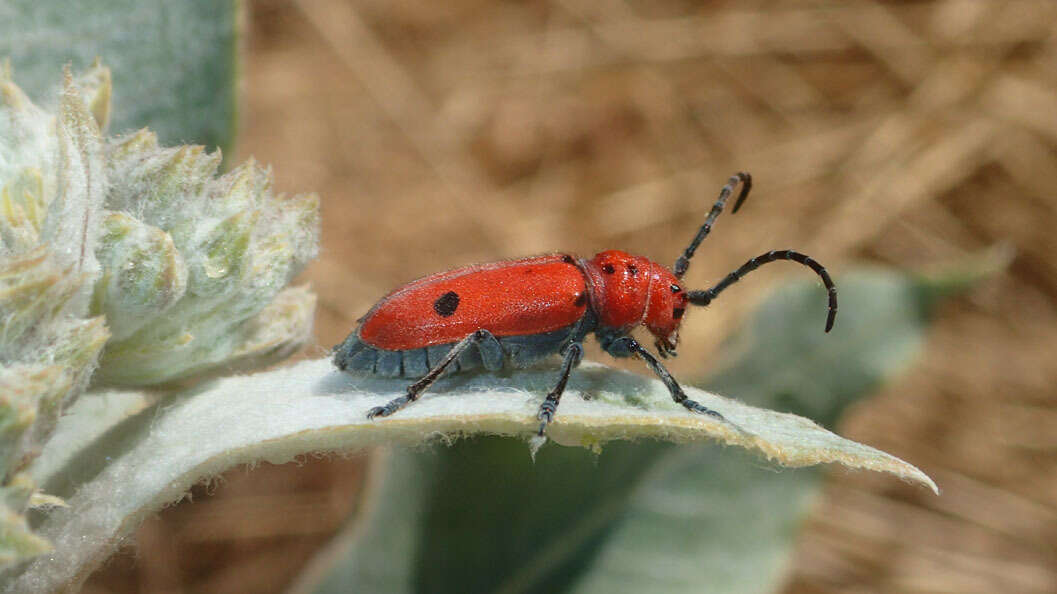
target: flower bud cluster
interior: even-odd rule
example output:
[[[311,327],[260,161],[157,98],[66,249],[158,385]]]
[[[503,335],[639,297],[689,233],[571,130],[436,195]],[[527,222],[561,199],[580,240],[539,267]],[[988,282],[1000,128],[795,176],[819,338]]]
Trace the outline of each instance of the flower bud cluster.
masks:
[[[109,70],[98,63],[75,79],[67,70],[59,102],[52,108],[37,107],[13,81],[10,66],[0,64],[0,480],[0,565],[47,550],[48,543],[27,530],[23,514],[36,489],[24,471],[51,434],[62,410],[92,383],[154,385],[267,364],[291,354],[309,339],[316,297],[307,289],[286,286],[318,250],[318,199],[315,195],[279,196],[273,191],[270,171],[252,160],[220,176],[221,155],[198,146],[163,147],[148,129],[108,140],[104,135],[110,113],[111,82]]]
[[[35,105],[12,80],[10,66],[0,66],[0,481],[0,565],[50,549],[49,543],[29,531],[23,515],[36,488],[24,470],[50,436],[64,407],[86,387],[109,335],[104,318],[88,316],[91,280],[99,271],[94,249],[106,188],[100,124],[109,116],[110,73],[98,64],[75,81],[68,72],[55,115]]]
[[[102,357],[100,379],[114,384],[160,384],[229,365],[232,357],[269,362],[279,343],[302,344],[310,329],[313,298],[308,291],[284,288],[316,253],[318,242],[318,199],[314,194],[283,198],[272,192],[270,171],[251,160],[220,177],[215,176],[222,159],[219,152],[207,153],[200,147],[161,148],[152,132],[145,130],[111,141],[106,150],[110,184],[98,253],[104,273],[96,284],[91,309],[105,315],[113,335]],[[286,337],[274,336],[270,346],[250,346],[262,326],[286,327],[293,333]],[[281,304],[297,297],[300,307],[269,307],[281,294]]]

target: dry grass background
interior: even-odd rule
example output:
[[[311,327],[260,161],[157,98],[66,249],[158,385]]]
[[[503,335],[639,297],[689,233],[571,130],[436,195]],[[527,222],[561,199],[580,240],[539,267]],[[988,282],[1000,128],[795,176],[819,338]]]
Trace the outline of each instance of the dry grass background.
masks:
[[[688,275],[702,286],[765,249],[796,247],[838,271],[866,261],[918,270],[950,262],[1002,241],[1017,249],[1011,269],[943,310],[917,366],[847,417],[841,433],[912,460],[945,488],[941,498],[878,475],[835,472],[800,538],[786,592],[1057,593],[1057,307],[1057,3],[1047,0],[950,0],[907,2],[717,2],[401,0],[268,0],[248,3],[243,123],[239,159],[252,155],[274,166],[281,190],[319,190],[324,208],[324,253],[305,275],[320,294],[315,355],[341,339],[371,302],[402,281],[457,265],[561,249],[586,254],[614,246],[670,262],[691,235],[726,176],[741,168],[753,172],[757,188],[741,213],[722,217]],[[85,588],[92,592],[279,592],[353,507],[365,461],[354,458],[230,472],[218,485],[196,489],[194,503],[171,508],[141,528],[135,548],[113,559]],[[803,272],[775,265],[689,320],[675,373],[693,377],[718,358],[718,342],[776,278]]]

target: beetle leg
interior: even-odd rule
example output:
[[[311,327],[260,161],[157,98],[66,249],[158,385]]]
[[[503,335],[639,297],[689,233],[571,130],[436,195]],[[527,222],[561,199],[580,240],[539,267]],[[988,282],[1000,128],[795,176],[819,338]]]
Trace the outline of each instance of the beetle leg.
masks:
[[[444,358],[435,365],[427,374],[407,388],[406,394],[392,400],[383,406],[372,408],[367,414],[368,420],[380,416],[385,417],[394,413],[410,403],[416,401],[423,392],[428,389],[453,362],[470,346],[489,339],[496,340],[489,331],[481,329],[468,336],[453,346]]]
[[[667,369],[647,350],[634,339],[626,336],[617,340],[624,343],[628,350],[636,354],[643,359],[655,374],[659,377],[669,390],[674,401],[693,412],[714,417],[721,420],[726,420],[721,413],[706,407],[688,397]]]
[[[537,418],[541,421],[537,435],[538,439],[544,437],[546,426],[552,421],[571,372],[572,368],[578,364],[583,354],[583,346],[579,343],[570,343],[566,350],[560,376],[556,385],[548,394],[538,410]]]

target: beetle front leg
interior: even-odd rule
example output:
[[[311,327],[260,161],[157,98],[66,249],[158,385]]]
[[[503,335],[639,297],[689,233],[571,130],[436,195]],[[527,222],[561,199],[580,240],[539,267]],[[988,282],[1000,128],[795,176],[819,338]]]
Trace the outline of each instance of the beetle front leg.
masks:
[[[641,357],[655,374],[659,377],[669,390],[674,401],[682,405],[689,410],[693,412],[710,416],[726,421],[722,414],[703,405],[689,398],[666,368],[647,350],[631,337],[626,336],[617,339],[614,345],[621,350],[625,349]]]

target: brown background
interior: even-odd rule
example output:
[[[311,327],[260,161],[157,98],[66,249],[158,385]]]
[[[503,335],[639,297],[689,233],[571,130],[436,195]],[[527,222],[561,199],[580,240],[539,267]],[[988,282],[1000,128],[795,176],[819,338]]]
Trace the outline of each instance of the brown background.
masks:
[[[798,543],[787,592],[1057,592],[1057,362],[1051,350],[1057,342],[1057,20],[1053,1],[789,2],[486,1],[272,0],[247,3],[243,115],[238,160],[253,156],[272,165],[281,191],[319,191],[324,210],[323,253],[304,276],[320,294],[314,357],[341,339],[370,304],[395,285],[427,273],[467,263],[558,250],[589,255],[602,248],[623,248],[670,263],[696,228],[724,178],[743,167],[757,179],[753,198],[736,217],[724,216],[695,261],[688,278],[703,286],[757,253],[773,248],[797,247],[839,272],[864,261],[918,270],[941,266],[1003,241],[1016,249],[1011,267],[968,296],[945,306],[917,366],[846,417],[840,432],[908,459],[932,475],[945,490],[941,498],[878,474],[834,472]],[[366,464],[361,457],[234,471],[143,525],[135,542],[88,582],[89,592],[276,592],[283,588],[352,510]],[[717,356],[717,343],[775,280],[801,271],[774,265],[686,324],[675,375],[700,375]]]

